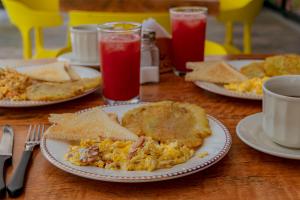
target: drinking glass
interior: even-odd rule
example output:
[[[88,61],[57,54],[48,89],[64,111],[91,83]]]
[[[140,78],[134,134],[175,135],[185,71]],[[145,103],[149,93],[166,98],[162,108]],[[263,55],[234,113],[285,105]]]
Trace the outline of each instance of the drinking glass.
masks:
[[[206,28],[207,8],[203,7],[175,7],[170,9],[170,13],[172,32],[172,49],[173,53],[172,58],[174,66],[174,71],[176,75],[183,75],[188,71],[186,67],[186,62],[191,61],[204,61],[204,52],[205,36]]]
[[[111,22],[100,25],[98,29],[98,35],[100,54],[101,66],[101,70],[103,81],[103,96],[107,103],[111,105],[115,104],[139,102],[140,71],[140,60],[141,38],[141,24],[132,22]]]

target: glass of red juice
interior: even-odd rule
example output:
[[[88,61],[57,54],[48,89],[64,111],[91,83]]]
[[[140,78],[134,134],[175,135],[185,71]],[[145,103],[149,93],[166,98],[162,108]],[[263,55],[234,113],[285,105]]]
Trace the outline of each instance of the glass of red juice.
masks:
[[[204,61],[204,54],[205,36],[206,28],[207,8],[203,7],[175,7],[170,9],[170,13],[172,32],[172,59],[174,67],[174,71],[176,75],[184,75],[188,71],[189,71],[186,67],[186,62],[193,61]]]
[[[103,81],[103,96],[106,102],[111,105],[123,103],[133,103],[139,101],[140,73],[140,61],[141,39],[141,24],[132,22],[112,22],[99,25],[98,33],[99,47],[101,65],[101,69]]]

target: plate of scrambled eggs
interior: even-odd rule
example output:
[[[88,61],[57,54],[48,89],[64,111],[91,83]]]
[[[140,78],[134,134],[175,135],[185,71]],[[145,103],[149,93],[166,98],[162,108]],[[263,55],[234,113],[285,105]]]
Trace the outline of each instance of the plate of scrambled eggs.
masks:
[[[235,60],[226,62],[218,61],[199,63],[188,63],[189,68],[193,69],[193,72],[187,74],[186,79],[188,81],[192,81],[199,87],[210,92],[226,96],[245,99],[258,100],[262,100],[262,83],[269,78],[266,76],[258,76],[258,70],[255,72],[253,72],[253,64],[259,63],[263,62],[260,60]],[[252,75],[251,77],[247,76],[240,71],[249,65],[252,65],[250,70],[246,69],[247,74]]]
[[[89,94],[96,91],[101,86],[101,75],[97,70],[79,66],[71,66],[66,63],[60,62],[54,62],[49,64],[39,65],[29,65],[23,66],[19,62],[19,66],[7,65],[0,66],[0,107],[30,107],[47,105],[59,103],[72,100]]]
[[[195,110],[196,105],[185,103],[180,103],[168,101],[154,103],[147,103],[129,104],[99,107],[82,111],[76,114],[54,114],[50,116],[49,121],[55,123],[46,132],[41,142],[41,150],[46,159],[55,166],[63,170],[72,174],[91,179],[114,182],[147,182],[167,180],[184,176],[203,170],[215,164],[225,156],[229,150],[231,145],[231,137],[229,132],[223,124],[212,116],[206,115],[204,110],[200,106],[198,111],[181,117],[193,120],[198,119],[202,120],[193,124],[189,124],[189,127],[183,129],[188,130],[186,134],[191,136],[197,133],[194,137],[198,146],[189,146],[190,141],[185,140],[182,136],[177,133],[162,136],[167,127],[173,126],[177,128],[182,128],[183,123],[173,123],[180,114],[181,109],[187,109],[182,113],[187,114],[189,108]],[[135,122],[131,117],[141,110],[152,113],[156,107],[164,108],[172,111],[168,114],[168,119],[161,123],[161,119],[158,121],[149,119],[146,117],[144,122],[145,127],[138,127],[146,133],[139,132],[140,136],[134,133]],[[155,127],[159,130],[161,134],[157,135],[149,129],[149,124],[148,120],[150,120],[151,128]],[[79,136],[74,136],[78,131],[81,132],[81,128],[86,131]],[[95,134],[95,131],[101,131],[101,136]],[[66,137],[77,141],[65,141]],[[103,132],[109,132],[110,137]],[[200,135],[199,130],[205,135]],[[74,123],[78,128],[74,129]],[[95,126],[90,125],[95,122]],[[86,119],[92,116],[92,119]],[[85,126],[91,127],[86,129]],[[171,112],[175,112],[174,116]]]
[[[214,93],[226,96],[245,99],[258,100],[262,100],[262,85],[264,81],[268,79],[267,75],[262,77],[254,77],[242,79],[238,81],[233,81],[223,82],[217,83],[213,81],[194,81],[195,84],[201,88]],[[225,62],[233,68],[238,72],[244,67],[248,65],[254,63],[258,63],[262,61],[260,60],[236,60],[232,61]],[[223,76],[223,74],[220,75]]]
[[[191,62],[187,62],[187,68],[192,70],[186,74],[185,79],[187,81],[192,81],[201,88],[210,92],[226,96],[245,99],[258,100],[262,100],[263,93],[262,90],[262,86],[266,80],[274,76],[300,74],[300,55],[294,54],[285,54],[281,55],[271,56],[261,60],[245,60],[221,61]]]

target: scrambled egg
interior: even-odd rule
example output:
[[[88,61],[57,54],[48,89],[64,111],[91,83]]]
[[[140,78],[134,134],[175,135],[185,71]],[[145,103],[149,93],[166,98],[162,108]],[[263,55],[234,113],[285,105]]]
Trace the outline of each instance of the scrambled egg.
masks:
[[[94,166],[102,168],[115,170],[118,169],[131,171],[142,170],[152,171],[156,169],[168,168],[186,161],[194,154],[195,151],[183,145],[179,145],[178,142],[160,143],[149,137],[145,138],[141,136],[137,142],[129,141],[114,141],[110,139],[103,139],[99,141],[93,140],[82,140],[78,146],[70,146],[69,150],[65,156],[65,159],[75,165],[84,166]]]
[[[23,75],[12,69],[0,69],[0,99],[19,100],[26,100],[27,98],[26,93],[26,89],[30,84],[31,86],[31,80],[28,76],[24,75]]]
[[[269,77],[265,77],[267,76],[261,78],[257,77],[246,80],[242,82],[237,83],[233,83],[225,84],[224,87],[225,88],[229,90],[236,91],[236,92],[249,93],[253,93],[258,95],[262,95],[263,93],[262,86],[265,81],[269,79]]]

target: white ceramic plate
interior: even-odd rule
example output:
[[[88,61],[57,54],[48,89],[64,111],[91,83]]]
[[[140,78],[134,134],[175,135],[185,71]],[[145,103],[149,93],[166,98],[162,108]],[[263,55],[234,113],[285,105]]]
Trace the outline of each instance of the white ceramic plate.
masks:
[[[145,171],[135,171],[113,170],[105,169],[89,166],[76,166],[64,160],[64,155],[68,150],[69,144],[65,142],[43,138],[41,142],[41,151],[46,159],[55,166],[69,173],[86,178],[104,181],[117,182],[148,182],[172,179],[184,176],[203,170],[215,164],[225,156],[229,150],[231,145],[231,135],[225,126],[215,118],[209,116],[209,122],[213,133],[210,137],[206,138],[202,147],[198,149],[193,157],[185,163],[179,164],[171,168],[156,170],[151,172]],[[102,108],[104,111],[117,113],[119,118],[121,119],[123,114],[130,109],[140,106],[142,104],[124,104],[126,105],[107,106]],[[201,159],[198,154],[207,151],[209,155]]]
[[[65,61],[71,64],[72,65],[83,66],[87,66],[99,69],[99,64],[100,66],[99,62],[83,62],[78,60],[73,56],[72,52],[68,52],[68,53],[63,54],[58,57],[57,60],[60,61]]]
[[[296,159],[300,160],[300,149],[296,149],[288,148],[282,146],[275,143],[265,135],[262,129],[262,119],[263,113],[258,113],[248,116],[240,121],[237,126],[236,129],[237,134],[240,139],[245,143],[251,147],[259,151],[272,155],[284,158],[295,159]]]
[[[206,82],[200,81],[196,81],[195,84],[201,88],[210,92],[226,96],[237,98],[255,100],[262,100],[262,96],[250,93],[244,93],[231,91],[226,89],[222,86],[217,84]],[[258,62],[263,60],[235,60],[234,61],[230,61],[226,62],[228,63],[238,70],[239,70],[244,66],[248,64],[254,62]]]
[[[90,90],[89,90],[84,93],[70,98],[54,101],[33,101],[29,100],[25,101],[18,101],[4,100],[0,100],[0,107],[32,107],[48,105],[55,104],[72,100],[85,96],[99,89],[100,88],[95,88]],[[101,76],[101,73],[94,69],[78,66],[71,66],[77,73],[81,78],[92,78]],[[21,72],[26,67],[15,67],[16,70]]]

